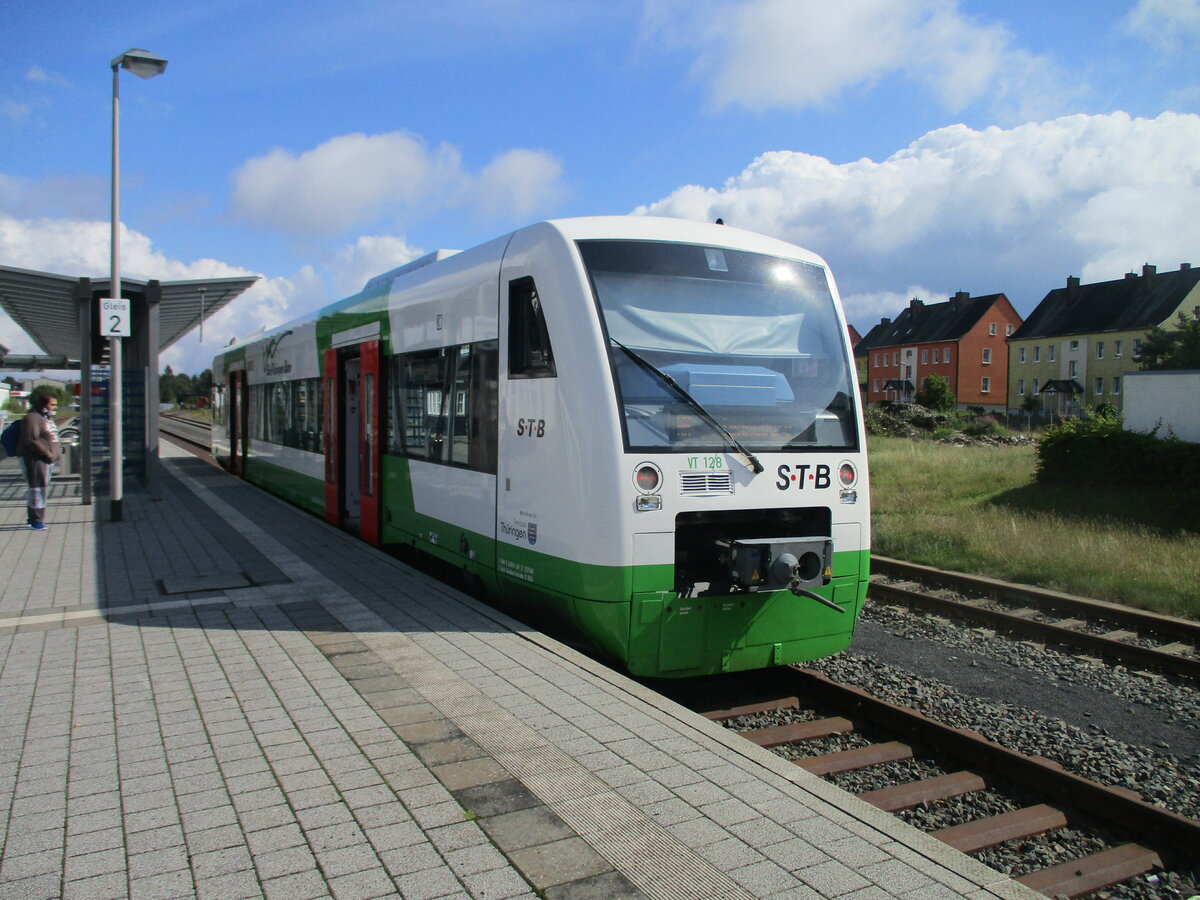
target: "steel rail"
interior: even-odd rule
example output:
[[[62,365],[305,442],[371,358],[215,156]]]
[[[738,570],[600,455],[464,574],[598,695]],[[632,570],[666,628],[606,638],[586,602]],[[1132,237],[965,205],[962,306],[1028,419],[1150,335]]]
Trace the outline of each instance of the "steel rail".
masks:
[[[957,600],[893,585],[872,581],[868,594],[878,600],[932,611],[940,615],[986,625],[1000,631],[1035,637],[1040,640],[1097,654],[1142,668],[1151,668],[1194,680],[1200,680],[1200,657],[1183,655],[1159,648],[1150,648],[1105,635],[1097,635],[1059,624],[1043,622],[1015,613],[981,607],[968,601]],[[1200,637],[1200,628],[1192,622],[1151,614],[1142,618],[1123,608],[1119,623],[1161,637],[1179,638],[1193,643]],[[1071,598],[1077,604],[1064,607],[1057,597],[1053,608],[1056,613],[1074,614],[1071,618],[1090,615],[1112,621],[1116,618],[1109,613],[1110,603],[1096,608],[1096,602]],[[892,561],[886,561],[888,575],[927,584],[922,573],[913,571],[908,564],[892,565]],[[996,582],[1001,587],[1006,588],[1005,599],[1021,603],[1025,607],[1039,607],[1035,595],[1015,592],[1019,587]],[[964,580],[950,589],[979,594],[978,580],[968,576],[961,576]],[[929,581],[946,587],[951,587],[936,576]]]
[[[1006,612],[975,607],[969,604],[891,585],[872,584],[868,592],[878,600],[927,609],[947,617],[964,619],[976,624],[984,624],[997,630],[1035,637],[1042,641],[1079,649],[1125,662],[1140,668],[1152,668],[1191,679],[1200,680],[1200,658],[1180,655],[1154,648],[1149,648],[1101,635],[1097,635],[1056,624],[1043,622]]]
[[[871,559],[871,573],[945,588],[967,594],[980,595],[1001,602],[1033,607],[1069,617],[1084,616],[1101,619],[1140,632],[1150,632],[1182,641],[1200,643],[1200,622],[1188,619],[1156,613],[1106,601],[1082,597],[1035,586],[1009,583],[986,577],[965,574],[873,555]]]
[[[166,415],[159,415],[159,430],[179,440],[201,447],[207,451],[211,446],[211,424],[181,417]]]

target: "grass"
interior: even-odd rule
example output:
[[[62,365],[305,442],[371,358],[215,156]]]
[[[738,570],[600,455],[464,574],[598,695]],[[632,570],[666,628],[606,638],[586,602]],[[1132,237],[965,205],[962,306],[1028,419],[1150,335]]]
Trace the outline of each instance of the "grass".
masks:
[[[1200,619],[1200,534],[1184,530],[1166,510],[1165,495],[1115,486],[1097,489],[1035,483],[1036,452],[1031,446],[952,446],[897,438],[871,437],[870,450],[874,552],[903,560],[1040,586],[1180,616]]]

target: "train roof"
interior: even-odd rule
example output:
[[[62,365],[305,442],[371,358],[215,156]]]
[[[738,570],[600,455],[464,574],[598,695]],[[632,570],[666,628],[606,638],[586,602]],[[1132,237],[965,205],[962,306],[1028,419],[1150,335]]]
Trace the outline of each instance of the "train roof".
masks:
[[[362,301],[365,295],[387,290],[394,281],[419,273],[430,278],[438,265],[460,256],[467,258],[488,245],[505,244],[517,233],[542,229],[556,232],[566,243],[581,240],[639,240],[716,245],[791,258],[822,266],[826,263],[818,254],[777,238],[727,225],[664,217],[633,215],[613,215],[552,219],[528,225],[465,251],[440,249],[370,278],[359,293],[332,302],[299,318],[235,341],[218,355],[276,335],[319,318],[336,308],[342,308]]]

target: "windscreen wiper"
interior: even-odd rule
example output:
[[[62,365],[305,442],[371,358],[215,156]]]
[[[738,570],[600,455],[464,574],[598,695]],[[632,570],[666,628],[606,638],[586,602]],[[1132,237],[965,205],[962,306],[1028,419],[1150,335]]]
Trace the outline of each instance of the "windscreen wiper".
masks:
[[[610,337],[611,343],[621,350],[638,366],[659,379],[675,392],[685,403],[730,444],[743,459],[748,468],[756,475],[765,470],[757,456],[736,439],[711,413],[696,400],[670,375],[615,339]]]

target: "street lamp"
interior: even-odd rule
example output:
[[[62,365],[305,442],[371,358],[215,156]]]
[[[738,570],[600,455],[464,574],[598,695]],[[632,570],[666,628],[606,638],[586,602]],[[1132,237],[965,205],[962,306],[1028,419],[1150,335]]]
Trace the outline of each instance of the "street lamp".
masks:
[[[165,71],[167,60],[141,49],[131,49],[112,59],[112,167],[111,190],[111,295],[120,302],[122,294],[120,259],[119,218],[119,142],[118,138],[119,106],[119,69],[124,68],[143,79],[155,77]],[[113,335],[110,339],[110,428],[111,472],[110,476],[111,520],[118,521],[122,520],[123,486],[122,380],[122,352],[121,337]]]

